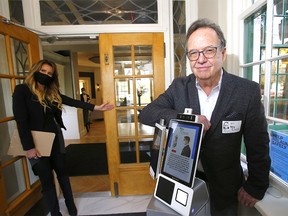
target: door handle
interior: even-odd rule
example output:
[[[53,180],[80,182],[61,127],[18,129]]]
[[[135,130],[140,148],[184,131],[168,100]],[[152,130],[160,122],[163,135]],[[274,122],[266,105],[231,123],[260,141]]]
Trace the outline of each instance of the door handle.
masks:
[[[105,64],[105,65],[109,65],[109,55],[108,54],[104,54]]]

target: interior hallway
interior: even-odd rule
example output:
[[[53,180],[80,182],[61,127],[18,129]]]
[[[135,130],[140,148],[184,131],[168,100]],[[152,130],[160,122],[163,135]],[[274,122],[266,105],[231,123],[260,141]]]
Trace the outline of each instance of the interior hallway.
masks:
[[[110,191],[109,175],[95,175],[93,176],[76,176],[70,177],[70,180],[73,192],[76,193],[99,192],[105,192]],[[80,140],[70,140],[69,143],[73,144],[94,143],[92,144],[99,143],[105,143],[105,130],[104,121],[100,120],[95,120],[90,124],[90,128],[89,132],[80,138]]]

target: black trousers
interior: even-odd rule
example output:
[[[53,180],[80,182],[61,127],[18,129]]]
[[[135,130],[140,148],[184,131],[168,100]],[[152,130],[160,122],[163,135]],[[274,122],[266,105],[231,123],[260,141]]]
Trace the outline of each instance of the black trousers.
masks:
[[[38,159],[39,161],[33,166],[33,170],[39,177],[42,187],[43,197],[47,205],[52,216],[57,216],[61,215],[59,207],[59,204],[57,196],[56,189],[54,182],[53,170],[55,171],[61,189],[63,193],[65,199],[65,203],[68,209],[69,215],[77,215],[77,209],[74,202],[73,195],[68,174],[67,174],[65,162],[65,154],[58,154],[48,157],[42,157]]]
[[[214,205],[212,200],[210,200],[210,210],[211,216],[238,216],[238,203],[234,203],[233,205],[228,206],[224,209],[223,210],[219,210],[215,209]]]

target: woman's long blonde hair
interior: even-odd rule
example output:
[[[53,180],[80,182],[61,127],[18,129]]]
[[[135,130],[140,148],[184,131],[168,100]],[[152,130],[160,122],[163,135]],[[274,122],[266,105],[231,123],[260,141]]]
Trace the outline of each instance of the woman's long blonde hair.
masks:
[[[25,80],[26,85],[27,84],[33,94],[37,95],[37,96],[40,103],[44,108],[45,111],[48,106],[47,100],[48,101],[52,104],[57,104],[58,109],[62,109],[62,99],[60,95],[59,87],[59,83],[57,67],[55,63],[51,61],[47,60],[44,59],[39,61],[31,67],[30,71]],[[53,75],[53,81],[49,86],[45,86],[43,91],[37,89],[37,82],[35,81],[34,74],[35,72],[39,72],[44,64],[46,64],[52,67],[54,72]]]

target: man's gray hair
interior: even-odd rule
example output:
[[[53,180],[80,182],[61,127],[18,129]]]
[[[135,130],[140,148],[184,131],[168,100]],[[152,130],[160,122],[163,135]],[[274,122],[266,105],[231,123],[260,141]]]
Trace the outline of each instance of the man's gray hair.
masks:
[[[205,19],[201,19],[197,20],[191,24],[187,32],[186,36],[186,40],[187,42],[189,38],[193,32],[200,28],[210,28],[214,30],[217,34],[220,41],[220,44],[221,48],[225,48],[226,46],[226,40],[222,31],[220,27],[220,26],[208,19],[204,18]]]

